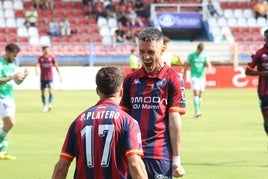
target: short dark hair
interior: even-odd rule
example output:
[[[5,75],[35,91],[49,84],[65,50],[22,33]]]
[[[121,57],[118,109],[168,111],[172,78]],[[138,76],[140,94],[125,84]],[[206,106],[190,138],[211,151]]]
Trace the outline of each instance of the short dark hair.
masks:
[[[148,27],[146,28],[139,33],[138,38],[140,40],[146,42],[159,41],[163,39],[163,35],[161,31],[159,29],[152,27]]]
[[[42,50],[49,48],[49,46],[42,46]]]
[[[197,47],[198,50],[203,51],[204,49],[204,44],[203,43],[199,43]]]
[[[18,45],[13,43],[9,43],[11,44],[7,44],[5,47],[5,51],[8,52],[20,52],[20,49]]]
[[[267,28],[264,32],[264,36],[265,35],[268,33],[268,29]]]
[[[171,41],[169,37],[165,36],[163,36],[163,41],[164,45],[165,45]]]
[[[125,77],[125,73],[117,67],[113,66],[106,66],[108,67],[103,67],[97,72],[96,77],[96,84],[100,92],[108,97],[110,97],[114,95],[120,89],[122,84]]]

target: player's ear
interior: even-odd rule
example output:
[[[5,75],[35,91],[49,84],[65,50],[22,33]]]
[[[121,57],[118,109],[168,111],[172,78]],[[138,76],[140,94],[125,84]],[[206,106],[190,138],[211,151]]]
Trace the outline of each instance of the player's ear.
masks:
[[[99,90],[97,86],[96,88],[96,92],[99,96],[100,95],[99,92]]]
[[[164,52],[165,52],[167,48],[167,46],[163,45],[162,49],[161,50],[161,54],[162,56]]]
[[[122,87],[119,91],[119,96],[122,97],[123,95],[123,89]]]

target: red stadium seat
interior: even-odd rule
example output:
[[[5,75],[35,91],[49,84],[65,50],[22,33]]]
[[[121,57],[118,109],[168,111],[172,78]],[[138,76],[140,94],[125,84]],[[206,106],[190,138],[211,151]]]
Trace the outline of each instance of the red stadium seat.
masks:
[[[85,47],[84,45],[76,45],[72,46],[74,47],[74,54],[77,55],[87,55],[89,53]]]
[[[74,49],[73,45],[63,45],[63,51],[64,55],[71,55],[71,56],[75,55],[74,50]]]
[[[0,43],[6,43],[7,41],[6,37],[1,35],[0,38]]]
[[[18,37],[18,42],[21,44],[28,44],[28,37]]]
[[[40,46],[32,46],[32,55],[34,55],[38,56],[42,54],[42,51]]]
[[[15,12],[15,16],[16,18],[25,17],[23,10],[16,10]]]
[[[62,45],[59,45],[53,44],[52,49],[54,55],[58,55],[63,56],[64,55]]]
[[[31,56],[32,54],[32,50],[30,46],[28,45],[22,45],[20,46],[21,52],[22,55],[26,55]]]

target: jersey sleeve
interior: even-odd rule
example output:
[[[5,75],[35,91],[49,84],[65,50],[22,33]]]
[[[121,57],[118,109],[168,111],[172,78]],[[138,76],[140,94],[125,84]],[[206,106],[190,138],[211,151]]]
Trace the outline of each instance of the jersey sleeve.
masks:
[[[187,113],[185,111],[186,104],[185,99],[185,90],[184,83],[182,79],[179,75],[175,74],[177,75],[171,75],[174,76],[170,79],[169,90],[169,102],[168,100],[169,108],[168,112],[180,112],[178,113],[183,114]]]
[[[62,150],[60,154],[60,157],[70,161],[72,161],[75,156],[75,126],[76,126],[74,121],[69,128],[69,129],[65,138],[64,144],[63,145]]]
[[[127,133],[127,136],[125,144],[126,144],[125,149],[126,147],[126,154],[125,152],[126,157],[128,157],[132,155],[136,154],[142,157],[143,155],[142,147],[141,136],[140,129],[138,124],[134,119],[130,118],[128,124],[129,122],[129,129]]]

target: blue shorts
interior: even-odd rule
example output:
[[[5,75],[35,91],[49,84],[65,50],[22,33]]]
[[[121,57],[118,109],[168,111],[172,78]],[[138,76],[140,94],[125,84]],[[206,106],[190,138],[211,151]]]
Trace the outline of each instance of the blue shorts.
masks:
[[[53,80],[42,80],[41,83],[41,89],[50,88],[54,87],[53,86]]]
[[[165,179],[172,179],[172,163],[171,161],[163,160],[147,159],[143,159],[148,175],[148,178],[151,179],[160,179],[158,178]]]

